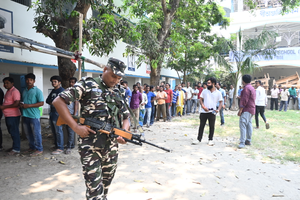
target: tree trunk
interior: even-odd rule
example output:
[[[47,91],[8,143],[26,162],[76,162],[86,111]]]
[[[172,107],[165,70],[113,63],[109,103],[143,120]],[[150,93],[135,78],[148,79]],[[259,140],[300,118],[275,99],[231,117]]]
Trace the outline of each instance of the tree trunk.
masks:
[[[66,58],[58,57],[58,65],[59,75],[62,79],[62,87],[65,88],[69,87],[69,79],[74,76],[76,70],[76,66],[75,65],[70,59]]]
[[[183,82],[186,83],[186,71],[184,69]]]
[[[157,64],[157,68],[156,69],[151,66],[150,79],[150,85],[155,86],[159,85],[160,77],[161,72],[162,62],[160,62]]]
[[[63,58],[58,56],[58,67],[59,75],[62,79],[62,87],[65,88],[69,87],[69,79],[74,76],[76,70],[76,66],[75,65],[71,60],[67,58]],[[71,46],[72,42],[72,38],[67,34],[65,34],[63,30],[60,30],[57,35],[57,36],[54,40],[56,47],[63,48],[61,49],[69,50]]]
[[[234,86],[233,84],[234,88],[233,101],[231,108],[231,110],[235,111],[239,109],[239,105],[236,105],[236,97],[235,99],[237,92],[237,85],[239,78],[239,74],[238,71],[235,75],[234,80]]]

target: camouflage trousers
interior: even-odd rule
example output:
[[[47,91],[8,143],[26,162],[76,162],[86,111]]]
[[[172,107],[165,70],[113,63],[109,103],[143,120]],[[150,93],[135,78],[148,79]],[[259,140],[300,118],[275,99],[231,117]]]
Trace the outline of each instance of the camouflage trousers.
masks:
[[[90,136],[86,138],[79,138],[79,153],[81,157],[81,161],[83,169],[83,174],[85,179],[86,189],[86,200],[97,200],[101,199],[102,194],[107,195],[109,187],[111,183],[115,173],[117,167],[118,151],[118,144],[115,138],[110,138],[105,134],[96,133],[98,134],[90,134]]]

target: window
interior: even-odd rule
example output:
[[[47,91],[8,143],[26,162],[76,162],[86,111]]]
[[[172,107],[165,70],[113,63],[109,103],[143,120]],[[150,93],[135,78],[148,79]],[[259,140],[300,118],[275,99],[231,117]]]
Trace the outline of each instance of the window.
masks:
[[[31,4],[31,0],[11,0],[18,3],[29,7]]]

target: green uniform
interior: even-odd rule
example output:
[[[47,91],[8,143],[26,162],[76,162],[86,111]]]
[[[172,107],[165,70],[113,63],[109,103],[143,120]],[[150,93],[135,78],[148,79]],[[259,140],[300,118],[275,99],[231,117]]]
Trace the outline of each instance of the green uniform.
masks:
[[[106,123],[102,129],[109,130],[111,126],[122,126],[122,120],[127,119],[130,115],[129,111],[126,107],[124,98],[125,90],[121,87],[116,86],[109,89],[101,79],[97,81],[90,77],[84,77],[72,87],[67,89],[58,95],[63,98],[66,104],[69,104],[77,100],[81,103],[81,114],[83,118],[95,118]],[[98,132],[95,134],[91,134],[86,138],[79,137],[79,151],[83,168],[83,173],[85,180],[87,190],[86,193],[86,198],[89,200],[96,200],[101,199],[102,192],[106,195],[115,173],[117,165],[118,153],[118,144],[115,138],[111,138],[104,134]]]

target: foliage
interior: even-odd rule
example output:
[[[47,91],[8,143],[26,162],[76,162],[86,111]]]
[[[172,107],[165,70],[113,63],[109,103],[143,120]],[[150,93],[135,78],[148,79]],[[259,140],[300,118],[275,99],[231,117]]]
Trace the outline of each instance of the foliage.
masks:
[[[166,60],[165,55],[167,54],[180,57],[183,52],[189,47],[192,52],[195,45],[201,45],[200,40],[207,42],[213,42],[213,37],[208,34],[210,31],[212,26],[218,23],[222,22],[225,27],[228,23],[228,20],[224,19],[222,14],[217,4],[212,1],[207,1],[201,0],[197,1],[191,0],[179,0],[167,1],[163,0],[159,1],[151,0],[141,0],[137,2],[134,0],[125,0],[125,5],[124,7],[130,11],[130,16],[138,17],[139,21],[134,28],[133,26],[131,33],[136,32],[140,34],[128,35],[128,40],[136,40],[135,46],[129,45],[127,49],[127,54],[133,54],[138,55],[138,59],[137,64],[140,65],[144,62],[151,65],[151,78],[155,77],[155,83],[159,80],[160,72],[163,62]],[[156,84],[152,82],[151,84]]]
[[[78,44],[79,32],[78,21],[79,13],[82,13],[84,18],[83,25],[83,42],[87,44],[92,55],[102,56],[107,55],[112,51],[116,44],[116,42],[124,36],[129,25],[127,19],[116,16],[122,12],[121,8],[115,6],[111,0],[44,0],[33,3],[31,8],[35,10],[36,14],[34,21],[36,25],[34,27],[37,31],[54,40],[64,37],[71,39],[71,43],[69,47],[73,48],[65,50],[78,50]],[[93,12],[93,16],[87,19],[87,12],[91,6]]]
[[[234,86],[237,86],[238,81],[242,75],[247,74],[253,74],[254,70],[259,70],[258,65],[255,63],[261,58],[268,59],[272,59],[276,54],[276,44],[273,39],[278,35],[275,32],[264,30],[257,36],[243,40],[242,36],[242,32],[240,29],[237,35],[237,42],[223,38],[218,38],[214,47],[216,48],[215,52],[222,52],[224,53],[220,53],[214,54],[214,58],[216,62],[220,65],[225,67],[230,73],[232,77]],[[229,59],[227,54],[225,52],[230,52]],[[234,97],[236,94],[236,89],[234,92]],[[233,103],[235,105],[235,97]]]
[[[79,13],[83,13],[83,45],[86,44],[91,54],[98,56],[108,55],[115,48],[116,44],[127,32],[129,26],[129,22],[125,18],[119,17],[122,9],[114,5],[113,0],[38,0],[32,4],[31,9],[35,9],[35,15],[34,19],[36,31],[52,39],[57,47],[67,50],[73,51],[78,50],[79,42]],[[62,79],[62,86],[65,88],[69,86],[68,79],[73,76],[76,70],[75,65],[67,58],[58,57],[58,66],[59,74]],[[92,8],[92,16],[88,18],[87,13],[90,8]]]

